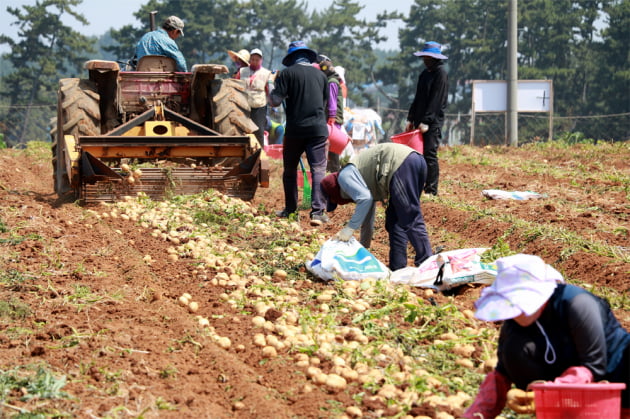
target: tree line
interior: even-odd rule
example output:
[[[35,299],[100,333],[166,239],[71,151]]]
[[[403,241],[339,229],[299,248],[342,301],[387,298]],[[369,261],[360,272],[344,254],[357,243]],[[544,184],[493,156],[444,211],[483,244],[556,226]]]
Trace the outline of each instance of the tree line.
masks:
[[[39,0],[34,5],[6,8],[19,32],[16,39],[0,34],[0,43],[9,46],[10,52],[2,55],[2,73],[0,123],[13,128],[12,132],[4,132],[9,144],[31,139],[27,134],[30,123],[45,123],[50,110],[11,113],[12,107],[55,104],[58,79],[69,77],[87,77],[82,67],[84,60],[102,58],[104,53],[124,62],[132,57],[137,41],[149,26],[149,12],[157,11],[156,25],[169,15],[177,15],[186,22],[185,35],[177,40],[189,64],[214,62],[230,65],[226,50],[262,48],[267,67],[278,68],[289,41],[301,39],[314,49],[332,58],[334,64],[344,66],[351,99],[359,106],[375,107],[376,103],[397,109],[407,109],[412,99],[418,75],[422,69],[421,60],[412,55],[429,39],[444,44],[450,83],[448,113],[469,113],[471,106],[471,80],[506,80],[507,70],[507,0],[414,0],[406,13],[384,11],[371,20],[357,17],[363,7],[358,0],[335,0],[325,10],[313,10],[305,0],[149,0],[134,13],[137,23],[112,29],[99,38],[82,35],[80,25],[65,25],[61,19],[69,15],[82,26],[90,23],[75,9],[84,0]],[[518,79],[553,79],[555,114],[565,116],[627,114],[630,109],[630,0],[520,0],[518,4]],[[623,140],[630,138],[628,117],[613,125],[605,119],[591,118],[572,127],[589,138]],[[400,20],[399,49],[383,52],[383,30],[392,20]]]

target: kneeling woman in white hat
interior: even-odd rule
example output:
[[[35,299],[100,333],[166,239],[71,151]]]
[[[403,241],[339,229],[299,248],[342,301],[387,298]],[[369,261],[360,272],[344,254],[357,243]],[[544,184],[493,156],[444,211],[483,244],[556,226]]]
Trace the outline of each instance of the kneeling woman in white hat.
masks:
[[[622,394],[622,408],[630,409],[630,334],[618,322],[606,301],[577,286],[565,284],[562,275],[537,256],[520,254],[496,260],[498,271],[495,282],[483,290],[480,298],[475,304],[477,318],[488,321],[504,321],[500,333],[498,347],[498,363],[494,371],[488,374],[481,385],[476,399],[464,414],[464,418],[493,418],[499,415],[505,405],[507,393],[513,382],[517,388],[525,390],[530,383],[539,380],[561,383],[589,383],[603,380],[625,383],[627,388]]]

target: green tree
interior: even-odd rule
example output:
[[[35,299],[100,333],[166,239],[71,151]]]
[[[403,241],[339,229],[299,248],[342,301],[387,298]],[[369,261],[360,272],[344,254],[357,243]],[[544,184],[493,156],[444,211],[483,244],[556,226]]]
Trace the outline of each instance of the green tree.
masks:
[[[249,36],[248,50],[256,47],[261,48],[265,56],[265,66],[272,68],[279,68],[281,60],[285,55],[288,44],[292,41],[307,38],[310,19],[306,12],[307,6],[306,1],[288,0],[255,0],[246,2],[243,6],[246,16],[247,30],[241,31]]]
[[[334,65],[342,65],[346,70],[345,77],[351,88],[350,92],[351,98],[362,105],[373,106],[372,97],[363,93],[361,86],[375,82],[373,75],[376,70],[375,66],[377,59],[375,48],[380,43],[386,41],[386,37],[381,34],[381,30],[386,26],[388,21],[400,18],[399,14],[395,12],[383,12],[377,15],[375,22],[357,18],[358,14],[365,8],[358,1],[346,0],[335,0],[329,7],[321,12],[314,12],[311,21],[312,36],[309,46],[331,58]]]
[[[151,0],[140,7],[134,15],[140,23],[138,29],[132,25],[127,25],[119,30],[112,30],[112,38],[116,41],[115,45],[104,48],[109,52],[120,57],[134,57],[136,43],[144,33],[150,29],[149,20],[150,12],[156,11],[156,28],[159,28],[168,16],[175,15],[179,17],[185,22],[184,37],[178,38],[177,43],[186,59],[189,69],[195,64],[214,62],[218,63],[223,62],[228,63],[226,49],[234,49],[243,45],[246,33],[247,23],[245,16],[244,4],[236,0],[197,1],[193,0]]]
[[[22,112],[9,111],[5,117],[6,125],[12,127],[12,132],[7,132],[7,142],[11,145],[41,138],[30,138],[29,134],[35,132],[29,128],[39,127],[41,133],[41,128],[47,126],[52,113],[50,108],[34,108],[33,105],[49,105],[56,102],[56,93],[59,73],[67,77],[80,73],[82,64],[93,49],[94,40],[82,35],[62,22],[62,17],[69,15],[83,25],[88,25],[87,20],[73,9],[83,0],[42,0],[31,6],[23,6],[19,8],[7,7],[7,11],[16,18],[13,24],[18,26],[18,41],[4,35],[0,35],[0,44],[6,44],[11,48],[11,52],[2,56],[13,65],[14,71],[2,78],[2,93],[8,101],[10,106],[26,106]]]

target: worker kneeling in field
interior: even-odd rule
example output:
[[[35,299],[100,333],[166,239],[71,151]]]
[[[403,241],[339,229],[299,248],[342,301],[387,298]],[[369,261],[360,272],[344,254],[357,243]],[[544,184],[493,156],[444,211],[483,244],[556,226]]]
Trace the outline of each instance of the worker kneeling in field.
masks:
[[[427,167],[423,156],[408,146],[394,143],[384,143],[365,150],[355,156],[340,171],[328,175],[321,181],[321,189],[327,200],[327,212],[333,211],[337,205],[355,202],[356,206],[354,213],[347,225],[337,234],[336,238],[347,242],[353,235],[354,231],[361,227],[361,243],[366,247],[370,246],[372,236],[376,201],[387,202],[385,227],[389,234],[390,247],[389,258],[389,266],[391,270],[396,270],[407,266],[407,245],[410,241],[416,253],[414,261],[416,266],[432,255],[432,252],[421,209],[419,199],[425,183]]]
[[[464,418],[493,418],[500,414],[507,400],[509,406],[519,413],[534,413],[531,402],[522,398],[510,399],[507,394],[513,382],[518,389],[526,390],[530,383],[539,380],[561,383],[581,384],[604,380],[626,384],[626,389],[622,393],[622,408],[630,409],[630,334],[618,322],[606,301],[577,286],[566,284],[560,273],[536,256],[520,254],[502,258],[496,261],[498,270],[494,283],[482,291],[481,296],[475,304],[477,318],[488,321],[505,321],[501,328],[498,345],[498,362],[495,370],[489,373],[481,385],[476,399],[464,414]],[[530,406],[529,410],[520,407]]]

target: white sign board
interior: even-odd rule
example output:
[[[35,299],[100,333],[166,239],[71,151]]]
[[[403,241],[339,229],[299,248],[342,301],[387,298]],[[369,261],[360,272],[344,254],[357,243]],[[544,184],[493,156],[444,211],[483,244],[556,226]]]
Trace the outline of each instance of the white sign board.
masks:
[[[519,80],[517,83],[517,112],[548,112],[552,111],[552,80]],[[502,80],[494,81],[475,80],[473,83],[472,95],[473,107],[473,112],[507,112],[507,81]]]

